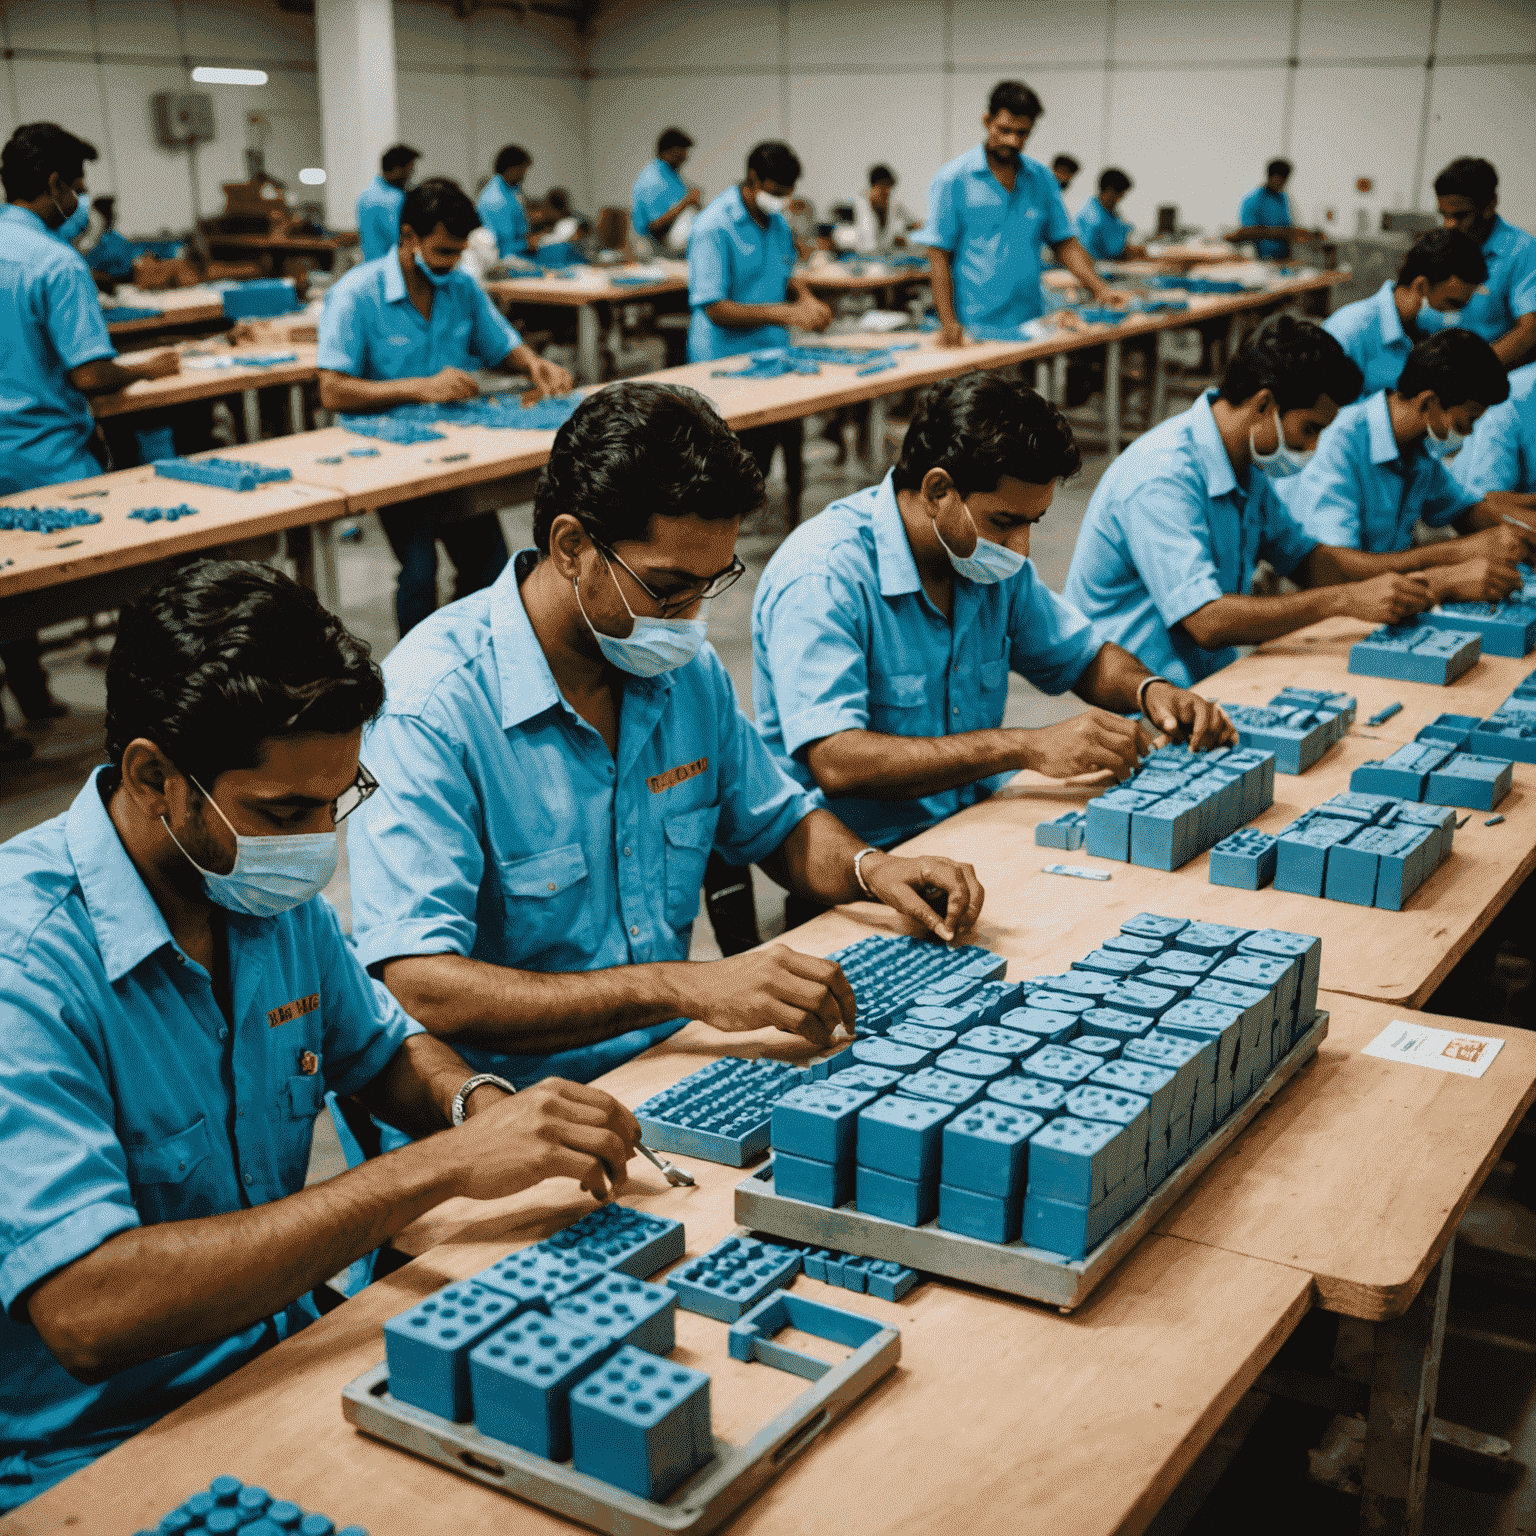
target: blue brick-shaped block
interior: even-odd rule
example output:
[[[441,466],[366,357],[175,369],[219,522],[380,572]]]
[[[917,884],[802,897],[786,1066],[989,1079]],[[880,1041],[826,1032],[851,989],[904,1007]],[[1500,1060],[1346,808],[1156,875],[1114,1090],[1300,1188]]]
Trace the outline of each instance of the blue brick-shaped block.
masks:
[[[1481,723],[1478,716],[1449,713],[1444,713],[1418,731],[1415,739],[1420,742],[1436,742],[1449,746],[1457,751],[1467,750],[1471,734]]]
[[[1012,1010],[1003,1016],[1001,1028],[1034,1041],[1034,1047],[1020,1055],[1032,1054],[1041,1044],[1065,1042],[1079,1032],[1079,1014],[1093,1006],[1093,998],[1084,998],[1085,1008],[1074,1007],[1070,1011],[1027,1007]]]
[[[1333,796],[1316,807],[1318,813],[1327,817],[1354,820],[1362,824],[1375,824],[1402,803],[1399,799],[1385,795],[1364,792],[1346,791]]]
[[[1169,872],[1182,866],[1202,850],[1199,834],[1200,813],[1197,801],[1185,795],[1171,795],[1133,813],[1131,824],[1130,863]]]
[[[938,1190],[937,1221],[938,1228],[992,1243],[1011,1243],[1019,1237],[1022,1227],[1023,1190],[1008,1199],[941,1183]]]
[[[1273,881],[1277,860],[1277,838],[1249,827],[1227,836],[1211,850],[1208,868],[1209,883],[1249,890],[1259,890]]]
[[[294,285],[280,279],[270,278],[245,281],[225,290],[220,297],[225,317],[234,320],[272,317],[292,313],[300,307]]]
[[[1074,1040],[1072,1048],[1097,1056],[1104,1061],[1116,1058],[1121,1054],[1122,1040],[1112,1036],[1101,1036],[1081,1034]]]
[[[1154,1019],[1144,1014],[1131,1013],[1111,1008],[1098,1008],[1079,1016],[1083,1033],[1102,1038],[1113,1038],[1122,1044],[1146,1035],[1155,1025]]]
[[[1101,1242],[1113,1226],[1114,1208],[1106,1201],[1092,1207],[1031,1193],[1026,1196],[1024,1211],[1023,1240],[1027,1246],[1058,1254],[1070,1260],[1081,1259]]]
[[[1429,845],[1432,867],[1437,867],[1452,852],[1457,819],[1454,809],[1437,805],[1394,802],[1394,817],[1397,825],[1416,825],[1428,827],[1436,834]]]
[[[540,1245],[512,1253],[471,1278],[474,1282],[512,1298],[520,1309],[531,1306],[545,1312],[556,1299],[583,1289],[609,1273],[606,1267],[571,1253],[551,1252]]]
[[[1041,1037],[998,1025],[982,1025],[959,1037],[958,1045],[961,1049],[1004,1057],[1014,1061],[1031,1053],[1042,1044]]]
[[[710,1415],[710,1378],[702,1372],[631,1349],[623,1349],[577,1385],[569,1396],[574,1469],[648,1500],[660,1501],[715,1457]]]
[[[933,1219],[937,1206],[937,1181],[931,1178],[919,1181],[905,1179],[861,1165],[856,1171],[855,1197],[859,1213],[910,1226],[920,1226]]]
[[[937,1070],[979,1079],[984,1082],[1006,1075],[1012,1071],[1015,1065],[1015,1059],[981,1051],[958,1048],[940,1053],[934,1064]]]
[[[916,1010],[900,1023],[892,1026],[886,1032],[883,1038],[927,1052],[931,1056],[950,1047],[958,1040],[959,1026],[967,1020],[955,1010],[943,1010],[945,1022],[954,1022],[955,1028],[935,1027],[930,1015],[918,1015]]]
[[[1262,930],[1245,939],[1240,946],[1240,951],[1273,955],[1280,958],[1295,958],[1300,964],[1296,1010],[1298,1031],[1308,1028],[1317,1010],[1317,996],[1320,977],[1321,938],[1279,930]]]
[[[787,1063],[726,1057],[716,1060],[643,1102],[635,1111],[647,1145],[653,1150],[669,1151],[741,1167],[768,1148],[772,1105],[780,1095],[807,1080],[807,1070]]]
[[[867,1277],[870,1260],[863,1256],[843,1254],[840,1269],[840,1277],[843,1288],[855,1293],[864,1293],[867,1289]]]
[[[1318,897],[1323,896],[1329,851],[1355,834],[1360,824],[1353,820],[1318,816],[1296,821],[1280,832],[1274,886],[1278,890]]]
[[[844,1204],[852,1198],[854,1165],[851,1159],[835,1163],[798,1157],[786,1152],[774,1151],[773,1174],[776,1192],[780,1195],[831,1208]]]
[[[471,1419],[469,1355],[480,1340],[505,1324],[517,1313],[518,1305],[502,1293],[471,1282],[455,1282],[385,1322],[385,1339],[391,1396],[446,1419],[461,1422]]]
[[[1481,654],[1481,637],[1464,632],[1413,623],[1382,628],[1351,647],[1348,668],[1351,673],[1438,685],[1450,684],[1474,665]]]
[[[1046,1045],[1021,1062],[1021,1070],[1025,1075],[1038,1077],[1070,1087],[1088,1077],[1100,1063],[1092,1054],[1078,1051],[1070,1046]]]
[[[868,1090],[880,1094],[888,1093],[900,1080],[903,1074],[887,1069],[861,1065],[856,1065],[844,1068],[828,1077],[825,1082],[831,1087],[855,1090]]]
[[[1132,980],[1119,986],[1105,996],[1104,1005],[1124,1012],[1140,1014],[1155,1020],[1180,1000],[1175,992]]]
[[[1091,993],[1080,992],[1062,987],[1057,990],[1061,978],[1053,978],[1051,989],[1032,987],[1025,995],[1026,1008],[1011,1010],[1003,1019],[1004,1027],[1019,1028],[1028,1033],[1047,1036],[1044,1029],[1013,1022],[1021,1012],[1051,1012],[1075,1015],[1094,1007],[1098,999]],[[1101,994],[1106,996],[1123,982],[1117,978],[1105,976],[1101,979],[1112,984]]]
[[[855,1041],[852,1048],[855,1063],[895,1071],[904,1076],[925,1066],[932,1060],[934,1053],[879,1037]]]
[[[1100,947],[1105,950],[1118,950],[1147,957],[1157,956],[1168,947],[1165,941],[1133,934],[1117,933],[1106,938]]]
[[[1478,810],[1492,810],[1501,802],[1512,786],[1512,767],[1510,762],[1466,754],[1456,754],[1430,775],[1424,799],[1432,804]]]
[[[1125,1134],[1125,1157],[1127,1170],[1145,1167],[1151,1123],[1150,1100],[1142,1095],[1090,1081],[1072,1090],[1068,1096],[1066,1108],[1069,1115],[1086,1121],[1099,1121],[1122,1128]],[[1170,1093],[1174,1074],[1169,1074],[1168,1081]]]
[[[868,1105],[860,1114],[857,1135],[857,1154],[860,1165],[907,1180],[932,1182],[938,1174],[943,1124],[955,1113],[955,1107],[939,1101],[894,1094]]]
[[[772,1115],[772,1140],[775,1151],[829,1163],[852,1161],[858,1112],[875,1099],[875,1091],[832,1088],[823,1082],[793,1089],[775,1104]]]
[[[1104,1064],[1081,1089],[1132,1096],[1136,1102],[1126,1103],[1068,1096],[1066,1112],[1081,1118],[1131,1125],[1138,1105],[1146,1108],[1147,1124],[1143,1137],[1160,1134],[1181,1105],[1179,1068],[1140,1060],[1123,1058],[1118,1061]],[[1187,1096],[1192,1097],[1192,1081],[1185,1084]]]
[[[1203,1044],[1213,1044],[1216,1051],[1214,1087],[1214,1115],[1218,1123],[1226,1118],[1233,1105],[1244,1032],[1244,1009],[1192,999],[1171,1010],[1159,1023],[1160,1032],[1191,1039]]]
[[[962,1111],[944,1126],[941,1183],[1011,1201],[1022,1195],[1027,1178],[1029,1139],[1046,1122],[1039,1113],[985,1100]]]
[[[675,1318],[678,1302],[677,1293],[668,1286],[651,1284],[625,1275],[615,1274],[581,1291],[553,1302],[549,1314],[574,1327],[599,1333],[617,1346],[628,1345],[659,1355],[669,1354],[675,1343]]]
[[[1043,991],[1100,999],[1120,983],[1119,978],[1096,972],[1073,969],[1051,976],[1029,978],[1022,985],[1024,998]]]
[[[1536,605],[1521,600],[1497,603],[1457,602],[1444,604],[1437,610],[1426,613],[1421,618],[1422,623],[1448,629],[1470,632],[1479,636],[1483,653],[1495,656],[1517,658],[1523,657],[1536,647]]]
[[[1454,754],[1453,749],[1439,742],[1412,742],[1399,747],[1376,766],[1371,776],[1371,785],[1361,785],[1377,793],[1412,801],[1422,800],[1429,776],[1444,765]]]
[[[1028,1188],[1030,1192],[1089,1206],[1103,1200],[1108,1189],[1120,1183],[1125,1164],[1125,1140],[1121,1129],[1102,1121],[1087,1121],[1064,1115],[1050,1121],[1032,1136],[1028,1158]]]
[[[1134,812],[1155,802],[1156,796],[1125,789],[1115,789],[1090,800],[1086,809],[1086,850],[1090,855],[1124,862],[1130,859],[1131,818]]]
[[[932,1068],[926,1068],[907,1076],[897,1090],[898,1095],[937,1101],[955,1108],[963,1107],[983,1095],[985,1084],[982,1080]]]
[[[1120,933],[1157,940],[1165,944],[1172,942],[1179,933],[1190,924],[1188,919],[1142,912],[1122,923]]]
[[[867,1271],[867,1283],[868,1293],[880,1299],[892,1302],[899,1301],[917,1284],[919,1276],[916,1272],[893,1261],[872,1261]]]
[[[1478,755],[1527,763],[1536,763],[1536,716],[1514,712],[1502,708],[1476,725],[1460,748]]]
[[[571,1455],[569,1394],[572,1387],[615,1351],[610,1337],[584,1329],[564,1319],[530,1311],[480,1343],[469,1355],[475,1422],[481,1433],[550,1460],[563,1461]]]
[[[1086,837],[1087,816],[1083,811],[1069,811],[1048,822],[1038,824],[1035,830],[1035,845],[1070,851],[1082,848]]]
[[[575,1223],[536,1246],[558,1254],[573,1254],[611,1270],[643,1280],[684,1255],[685,1233],[681,1222],[613,1203],[595,1209]]]
[[[1060,1112],[1069,1088],[1066,1084],[1033,1077],[1015,1076],[997,1080],[987,1085],[986,1097],[991,1100],[1019,1108],[1033,1110],[1048,1119]]]
[[[1252,931],[1230,925],[1196,921],[1188,924],[1173,940],[1175,950],[1197,955],[1214,963],[1231,956],[1241,941]]]
[[[1083,958],[1072,963],[1074,969],[1092,970],[1117,977],[1130,977],[1147,965],[1147,956],[1120,950],[1098,949],[1091,952]]]
[[[1180,1000],[1189,995],[1198,978],[1185,972],[1163,969],[1159,967],[1141,972],[1136,979],[1144,985],[1173,993],[1176,1000]]]
[[[677,1293],[680,1307],[726,1322],[733,1322],[774,1289],[790,1284],[800,1268],[801,1251],[734,1235],[723,1240],[711,1250],[688,1261],[665,1277],[665,1283]],[[785,1192],[779,1184],[777,1153],[774,1162],[776,1191]]]

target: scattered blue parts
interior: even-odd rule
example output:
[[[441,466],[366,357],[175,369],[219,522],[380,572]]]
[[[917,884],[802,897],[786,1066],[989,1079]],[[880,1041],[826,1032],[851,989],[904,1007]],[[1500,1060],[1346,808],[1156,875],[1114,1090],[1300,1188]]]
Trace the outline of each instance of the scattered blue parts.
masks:
[[[615,1203],[607,1203],[537,1245],[542,1250],[564,1255],[568,1254],[641,1281],[683,1256],[686,1247],[683,1223]]]
[[[1348,669],[1351,674],[1382,677],[1436,685],[1448,685],[1466,672],[1479,660],[1482,639],[1474,633],[1419,623],[1383,627],[1350,648]]]
[[[409,445],[444,439],[445,434],[429,427],[410,422],[393,419],[392,412],[375,415],[343,414],[338,416],[338,424],[348,432],[397,445]]]
[[[783,1094],[807,1082],[810,1070],[775,1061],[721,1057],[640,1104],[635,1111],[647,1146],[656,1151],[669,1152],[738,1167],[767,1151],[771,1140],[770,1122],[774,1105]]]
[[[1536,604],[1516,599],[1495,604],[1462,602],[1443,604],[1437,609],[1422,615],[1421,623],[1454,631],[1471,632],[1480,638],[1484,654],[1516,658],[1525,657],[1536,645]]]
[[[1048,822],[1037,824],[1035,831],[1035,845],[1070,851],[1081,848],[1086,840],[1087,830],[1087,814],[1083,811],[1069,811]]]
[[[362,417],[364,421],[384,419],[407,426],[427,428],[435,424],[445,424],[485,428],[493,430],[558,430],[575,412],[581,402],[581,396],[574,394],[544,397],[527,406],[522,405],[517,397],[507,394],[482,395],[466,400],[437,403],[414,403],[395,407],[380,417]],[[342,425],[350,425],[352,418],[345,418]]]
[[[823,365],[854,365],[860,374],[881,372],[896,366],[896,353],[913,350],[914,344],[882,348],[846,348],[810,345],[763,349],[749,353],[746,365],[742,368],[713,370],[712,377],[771,378],[792,374],[817,375]]]
[[[791,1283],[801,1266],[801,1251],[744,1237],[730,1236],[702,1255],[692,1259],[666,1276],[666,1284],[676,1292],[680,1307],[729,1323],[734,1322],[772,1291]]]
[[[469,1354],[475,1427],[488,1436],[552,1460],[564,1460],[571,1456],[570,1390],[615,1351],[609,1335],[585,1329],[568,1318],[528,1312],[477,1345]]]
[[[165,311],[155,308],[118,305],[103,307],[102,318],[108,326],[161,318]]]
[[[1294,775],[1305,772],[1345,735],[1357,716],[1354,696],[1330,691],[1286,688],[1262,708],[1228,703],[1221,705],[1238,732],[1241,747],[1274,753],[1276,771]]]
[[[97,524],[102,521],[102,514],[75,507],[0,507],[0,531],[20,531],[54,533],[77,527]]]
[[[298,1536],[369,1536],[364,1528],[355,1524],[339,1528],[326,1515],[304,1511],[290,1500],[276,1499],[264,1488],[246,1484],[234,1476],[222,1475],[214,1478],[207,1489],[194,1494],[162,1518],[154,1529],[139,1532],[136,1536],[160,1536],[164,1533],[213,1533],[240,1530],[258,1536],[279,1536],[283,1533],[294,1533]]]
[[[174,522],[196,514],[199,509],[184,503],[171,508],[150,507],[133,509],[127,515],[130,520],[139,520],[146,523],[152,523],[160,521]]]
[[[1367,718],[1366,724],[1371,727],[1379,727],[1402,711],[1403,705],[1399,702],[1394,702]]]
[[[270,278],[245,281],[224,290],[222,297],[224,315],[230,319],[266,318],[296,312],[300,307],[293,284],[280,279]]]
[[[502,1292],[469,1281],[450,1284],[384,1324],[391,1396],[451,1421],[465,1422],[472,1417],[469,1354],[480,1340],[508,1323],[521,1305]]]
[[[291,479],[291,470],[285,467],[272,467],[249,461],[241,461],[217,457],[193,459],[177,458],[154,460],[153,468],[157,477],[206,485],[237,492],[248,492],[268,483],[285,482]]]

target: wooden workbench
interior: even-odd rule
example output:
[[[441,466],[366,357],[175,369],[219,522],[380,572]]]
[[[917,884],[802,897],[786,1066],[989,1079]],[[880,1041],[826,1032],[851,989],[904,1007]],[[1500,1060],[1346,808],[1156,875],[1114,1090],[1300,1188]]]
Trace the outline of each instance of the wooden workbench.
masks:
[[[114,306],[155,309],[162,312],[155,317],[108,323],[109,336],[116,337],[162,330],[174,326],[223,320],[225,316],[222,292],[203,286],[197,286],[144,293],[129,285],[119,287],[111,302]]]

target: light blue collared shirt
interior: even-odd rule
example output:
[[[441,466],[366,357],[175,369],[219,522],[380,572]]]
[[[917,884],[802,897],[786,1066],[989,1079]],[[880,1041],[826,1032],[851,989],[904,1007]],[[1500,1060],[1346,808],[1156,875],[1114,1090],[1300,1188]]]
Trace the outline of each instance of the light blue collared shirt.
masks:
[[[85,260],[30,210],[10,203],[0,207],[0,495],[97,475],[102,467],[87,446],[95,430],[87,397],[69,381],[68,372],[89,362],[115,357],[93,278]]]
[[[687,195],[688,185],[673,167],[658,157],[647,164],[634,182],[632,192],[632,214],[635,234],[654,239],[649,228],[652,222],[666,213]]]
[[[1017,334],[1020,325],[1045,313],[1046,306],[1041,284],[1041,245],[1055,246],[1075,234],[1054,175],[1044,164],[1021,154],[1013,192],[1007,191],[988,165],[984,145],[978,145],[940,169],[930,187],[927,223],[912,237],[916,243],[949,252],[954,280],[956,314],[962,325],[979,337]]]
[[[27,1320],[22,1302],[36,1284],[130,1228],[245,1210],[304,1188],[313,1128],[328,1089],[348,1095],[371,1083],[419,1028],[354,958],[330,905],[319,896],[272,920],[225,913],[231,1016],[225,1018],[208,973],[180,949],[113,826],[101,793],[110,768],[95,771],[68,811],[0,845],[0,884],[8,894],[0,922],[0,1146],[5,1150],[0,1215],[0,1511],[25,1502],[314,1319],[307,1298],[216,1343],[193,1346],[126,1369],[88,1387],[67,1374]]]
[[[412,630],[384,661],[388,703],[365,737],[364,756],[382,786],[347,822],[355,939],[362,962],[373,967],[392,957],[450,953],[535,972],[573,972],[687,958],[707,857],[713,847],[740,866],[764,858],[820,803],[786,776],[738,705],[727,673],[710,645],[685,666],[652,679],[624,676],[617,755],[562,696],[524,608],[518,583],[535,567],[535,551],[521,551],[491,587],[448,606]],[[586,1081],[634,1056],[682,1025],[674,1020],[592,1045],[541,1057],[465,1049],[466,1059],[524,1084],[552,1074]]]
[[[363,262],[373,261],[385,255],[399,240],[399,215],[406,195],[404,190],[389,183],[381,176],[375,176],[358,199],[357,216]]]
[[[1392,430],[1386,390],[1380,390],[1344,408],[1321,435],[1315,455],[1301,473],[1279,481],[1275,489],[1295,519],[1315,542],[1381,554],[1411,548],[1413,527],[1419,517],[1431,526],[1443,526],[1482,498],[1469,494],[1447,467],[1416,442],[1400,449]]]
[[[496,237],[499,257],[528,254],[528,224],[520,189],[508,186],[500,173],[493,175],[480,194],[477,204],[477,210],[482,222]]]
[[[1476,422],[1470,441],[1452,462],[1453,473],[1470,494],[1480,499],[1495,491],[1536,492],[1536,362],[1509,372],[1510,399],[1488,409]]]
[[[1462,312],[1457,323],[1493,344],[1512,329],[1519,318],[1536,311],[1536,237],[1496,215],[1492,228],[1481,249],[1488,269],[1488,278],[1478,288]]]
[[[1394,299],[1395,281],[1388,278],[1371,297],[1343,306],[1327,318],[1323,327],[1337,340],[1364,375],[1363,391],[1369,393],[1395,387],[1417,337],[1410,337],[1405,331]]]
[[[1119,259],[1133,230],[1132,224],[1105,208],[1098,196],[1093,196],[1084,206],[1077,216],[1075,223],[1076,234],[1089,256],[1096,260],[1112,261]]]
[[[1239,221],[1240,226],[1294,227],[1287,193],[1271,193],[1266,186],[1261,185],[1245,197],[1240,206]],[[1289,241],[1264,239],[1257,242],[1256,249],[1258,258],[1268,260],[1286,260],[1290,254]]]
[[[327,295],[319,324],[318,367],[359,378],[385,380],[429,377],[448,366],[465,370],[497,366],[521,343],[519,335],[469,274],[454,268],[447,286],[434,287],[430,319],[424,319],[409,296],[395,247],[384,256],[350,271]]]
[[[688,244],[690,322],[689,361],[694,362],[730,357],[757,350],[788,345],[789,333],[783,326],[767,325],[748,328],[719,326],[705,312],[708,306],[724,300],[745,304],[779,304],[787,301],[789,280],[798,257],[794,236],[782,214],[770,214],[766,230],[747,211],[738,187],[732,186],[712,201],[695,221]]]
[[[1187,688],[1236,659],[1236,649],[1204,650],[1179,625],[1183,619],[1224,595],[1248,593],[1257,559],[1266,558],[1282,576],[1294,570],[1317,544],[1290,515],[1263,472],[1250,466],[1246,486],[1238,483],[1211,410],[1217,392],[1211,390],[1184,412],[1142,435],[1111,464],[1094,492],[1077,539],[1065,589],[1066,598],[1092,620],[1104,636],[1136,654],[1148,668]]]
[[[953,623],[925,595],[889,473],[881,483],[838,501],[790,535],[771,559],[757,588],[753,607],[754,707],[759,730],[786,770],[809,789],[815,785],[804,755],[809,744],[843,730],[866,730],[906,737],[939,737],[1001,726],[1011,667],[1047,694],[1060,694],[1073,686],[1104,643],[1091,624],[1040,579],[1031,561],[1005,582],[987,585],[956,577]],[[990,794],[1014,775],[1005,773],[918,799],[896,801],[843,796],[828,808],[870,843],[887,848]]]

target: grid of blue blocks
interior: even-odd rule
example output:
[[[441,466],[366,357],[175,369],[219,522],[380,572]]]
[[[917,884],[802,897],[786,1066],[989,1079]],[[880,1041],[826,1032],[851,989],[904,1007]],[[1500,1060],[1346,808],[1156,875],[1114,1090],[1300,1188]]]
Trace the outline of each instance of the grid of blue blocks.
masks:
[[[770,1143],[770,1122],[773,1106],[783,1094],[810,1080],[817,1069],[792,1066],[783,1062],[721,1057],[643,1102],[635,1111],[647,1146],[656,1151],[670,1152],[739,1167],[766,1151]]]
[[[1476,810],[1493,810],[1512,787],[1511,761],[1464,752],[1441,740],[1428,739],[1401,745],[1385,759],[1363,763],[1351,773],[1351,790],[1368,794],[1385,795],[1404,800]]]
[[[1459,751],[1493,759],[1515,762],[1536,763],[1536,672],[1525,678],[1487,719],[1458,715],[1443,715],[1418,733],[1418,741],[1443,741]],[[1536,600],[1536,584],[1528,589],[1532,598]]]
[[[1274,803],[1275,755],[1247,748],[1220,748],[1197,754],[1180,745],[1151,752],[1136,774],[1088,803],[1086,848],[1089,855],[1170,871],[1203,853]]]
[[[1536,647],[1536,604],[1518,597],[1504,602],[1491,604],[1466,602],[1449,603],[1422,615],[1421,623],[1453,631],[1469,632],[1479,636],[1483,653],[1502,657],[1521,658]]]
[[[665,1283],[676,1292],[680,1307],[730,1324],[773,1290],[790,1284],[801,1267],[801,1250],[733,1235],[668,1274]]]
[[[893,1261],[884,1261],[826,1249],[807,1249],[802,1257],[804,1271],[809,1278],[855,1292],[867,1293],[891,1302],[899,1301],[918,1283],[919,1277],[916,1272]]]
[[[997,1023],[966,1011],[984,989],[948,1001],[953,1037],[929,1064],[921,1047],[891,1042],[892,1031],[927,1027],[900,1023],[859,1046],[886,1046],[920,1059],[891,1066],[863,1063],[829,1084],[802,1091],[774,1122],[775,1193],[834,1207],[855,1198],[859,1213],[907,1225],[928,1225],[994,1243],[1019,1241],[1067,1259],[1080,1258],[1136,1208],[1248,1097],[1309,1027],[1316,1013],[1321,943],[1317,937],[1140,914],[1064,973],[1002,984]],[[941,1009],[918,1002],[899,1016],[933,1018]],[[828,1258],[815,1250],[806,1259],[812,1277]],[[1433,840],[1441,829],[1420,824]]]
[[[291,1501],[273,1497],[265,1488],[246,1484],[232,1475],[215,1476],[207,1489],[197,1492],[163,1516],[152,1531],[139,1531],[135,1536],[196,1536],[200,1533],[229,1533],[237,1530],[255,1536],[369,1536],[365,1528],[355,1524],[338,1528],[330,1518],[318,1512],[307,1512]]]
[[[1476,663],[1481,653],[1481,637],[1464,631],[1441,628],[1426,624],[1410,623],[1380,628],[1350,648],[1348,671],[1353,674],[1440,685],[1452,683]]]
[[[246,492],[268,483],[285,482],[291,479],[291,470],[285,467],[276,468],[249,461],[242,461],[216,457],[195,459],[176,458],[154,460],[153,467],[157,477],[207,485],[237,492]]]
[[[1353,696],[1332,691],[1286,688],[1262,708],[1228,703],[1221,705],[1238,732],[1240,747],[1274,753],[1277,771],[1295,776],[1314,765],[1336,742],[1343,739],[1356,716],[1356,701]]]

